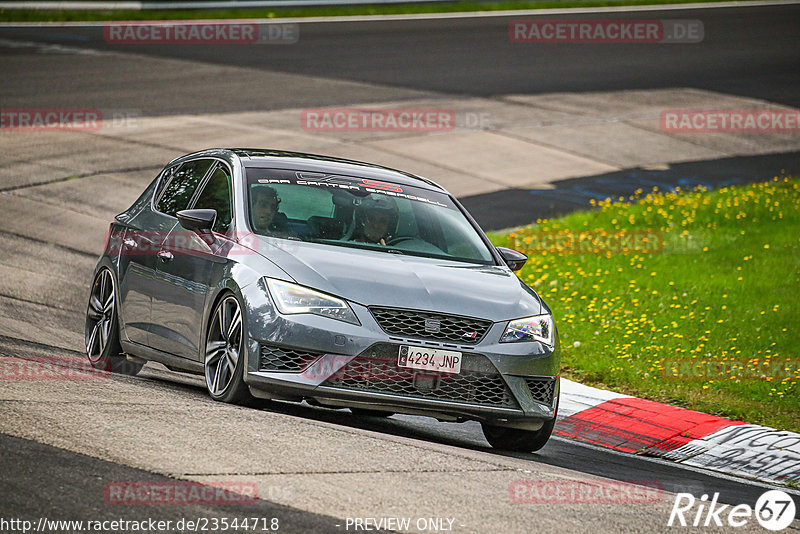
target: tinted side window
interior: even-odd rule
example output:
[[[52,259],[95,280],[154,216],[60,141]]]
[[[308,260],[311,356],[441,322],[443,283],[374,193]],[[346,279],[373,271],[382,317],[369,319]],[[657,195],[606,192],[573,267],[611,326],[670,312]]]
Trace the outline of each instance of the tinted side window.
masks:
[[[187,208],[190,201],[198,185],[212,164],[212,160],[196,160],[184,164],[174,169],[172,172],[168,171],[167,175],[172,174],[171,178],[156,206],[157,210],[172,216],[175,216],[177,212]]]
[[[217,216],[212,231],[223,233],[227,231],[231,222],[232,207],[231,198],[231,178],[227,168],[223,165],[219,165],[212,174],[194,206],[195,209],[213,209],[217,211]]]

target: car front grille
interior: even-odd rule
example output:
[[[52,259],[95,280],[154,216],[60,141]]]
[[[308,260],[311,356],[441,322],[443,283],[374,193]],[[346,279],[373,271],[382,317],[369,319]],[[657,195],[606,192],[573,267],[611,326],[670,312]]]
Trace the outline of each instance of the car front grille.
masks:
[[[491,321],[475,318],[396,308],[376,307],[371,307],[370,311],[382,329],[387,333],[406,337],[428,339],[468,344],[476,344],[481,340],[492,325]]]
[[[491,363],[485,356],[477,354],[463,354],[461,374],[438,373],[397,367],[399,345],[379,344],[361,354],[326,380],[322,385],[345,389],[389,394],[421,399],[434,399],[460,403],[509,408],[520,408],[509,388]]]
[[[556,379],[547,377],[548,378],[526,378],[525,381],[529,389],[534,400],[552,407],[552,405],[554,398]]]
[[[299,372],[303,371],[312,363],[322,355],[318,354],[270,345],[261,344],[260,349],[260,361],[259,368],[261,371],[280,372]]]

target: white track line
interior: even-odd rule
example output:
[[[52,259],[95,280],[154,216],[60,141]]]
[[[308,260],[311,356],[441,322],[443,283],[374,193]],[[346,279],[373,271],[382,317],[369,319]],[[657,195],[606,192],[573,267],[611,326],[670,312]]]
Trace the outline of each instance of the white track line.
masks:
[[[632,6],[622,6],[587,8],[570,8],[494,11],[444,13],[354,16],[306,17],[250,19],[198,19],[191,22],[235,23],[244,22],[270,24],[291,23],[327,23],[418,20],[461,19],[483,18],[547,16],[577,14],[589,14],[693,10],[799,5],[800,0],[780,0],[760,1],[753,1],[705,3]],[[0,28],[7,27],[103,27],[109,22],[121,22],[119,21],[95,21],[91,22],[0,22]],[[141,23],[146,21],[136,21]]]

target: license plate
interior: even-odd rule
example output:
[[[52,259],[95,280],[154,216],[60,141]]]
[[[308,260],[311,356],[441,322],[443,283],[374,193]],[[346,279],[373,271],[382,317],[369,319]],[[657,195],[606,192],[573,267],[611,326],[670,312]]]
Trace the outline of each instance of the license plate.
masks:
[[[424,370],[455,374],[459,374],[461,369],[462,359],[462,353],[454,351],[450,351],[425,347],[405,346],[401,346],[398,359],[398,366],[411,369]]]

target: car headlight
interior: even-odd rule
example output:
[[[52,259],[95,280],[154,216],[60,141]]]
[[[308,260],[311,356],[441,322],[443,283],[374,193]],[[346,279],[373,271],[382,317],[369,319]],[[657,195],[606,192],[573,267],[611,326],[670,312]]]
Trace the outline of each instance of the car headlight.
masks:
[[[551,347],[554,345],[554,329],[552,317],[549,315],[539,315],[510,321],[501,337],[500,342],[508,342],[539,341]]]
[[[314,314],[358,325],[361,325],[354,312],[344,300],[295,284],[271,278],[266,278],[267,285],[277,307],[280,312],[285,315],[296,314]]]

